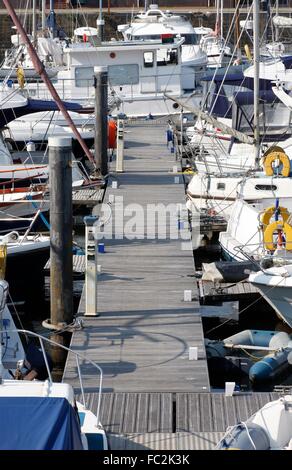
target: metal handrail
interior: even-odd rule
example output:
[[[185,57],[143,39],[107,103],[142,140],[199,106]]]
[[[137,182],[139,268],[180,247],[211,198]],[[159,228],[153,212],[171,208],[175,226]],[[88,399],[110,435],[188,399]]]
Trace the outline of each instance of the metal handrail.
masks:
[[[99,418],[100,414],[101,402],[101,397],[103,381],[103,373],[102,369],[98,364],[93,361],[89,359],[84,355],[56,342],[41,335],[28,330],[22,329],[6,329],[4,330],[0,330],[0,337],[3,332],[7,333],[14,333],[23,334],[27,337],[31,336],[37,338],[38,338],[42,351],[49,379],[50,384],[54,383],[53,382],[52,377],[47,358],[44,347],[44,342],[54,346],[60,347],[62,349],[75,355],[76,359],[78,375],[82,398],[84,408],[87,408],[85,400],[84,390],[82,376],[80,367],[79,358],[90,363],[92,365],[98,370],[99,374],[99,387],[97,408],[96,415],[96,426],[100,428]]]

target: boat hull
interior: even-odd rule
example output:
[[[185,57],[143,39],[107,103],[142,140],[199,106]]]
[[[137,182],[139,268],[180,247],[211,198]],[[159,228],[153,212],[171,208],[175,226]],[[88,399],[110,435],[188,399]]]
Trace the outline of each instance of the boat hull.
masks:
[[[259,290],[268,303],[274,308],[279,318],[288,324],[292,329],[292,287],[286,287],[266,285],[254,282],[252,282]]]

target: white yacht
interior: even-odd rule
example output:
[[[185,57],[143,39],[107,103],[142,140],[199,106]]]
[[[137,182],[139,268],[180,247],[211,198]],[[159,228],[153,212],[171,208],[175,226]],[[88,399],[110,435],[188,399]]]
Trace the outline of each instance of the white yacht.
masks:
[[[175,37],[177,36],[184,38],[184,43],[182,46],[182,66],[188,67],[189,73],[199,71],[207,65],[207,56],[200,46],[201,35],[197,34],[196,30],[185,16],[174,14],[169,11],[163,11],[158,8],[158,5],[152,4],[147,11],[141,12],[134,16],[130,24],[118,25],[118,31],[121,32],[125,41],[150,40],[159,40],[162,34]],[[209,31],[209,30],[206,31],[206,35]]]
[[[29,331],[7,328],[0,330],[1,344],[0,371],[0,450],[108,450],[106,434],[100,422],[100,411],[103,373],[101,368],[94,362],[87,359],[83,355],[35,333]],[[82,397],[80,402],[76,400],[73,387],[67,383],[58,383],[53,381],[51,371],[53,365],[47,350],[52,346],[64,349],[76,358],[76,372]],[[82,373],[82,366],[86,360],[97,373],[97,408],[95,413],[86,406]],[[22,337],[26,348],[21,360],[17,361],[15,356],[14,363],[6,364],[1,359],[3,355],[3,346],[12,335],[18,338]],[[5,367],[9,366],[9,372]]]
[[[197,83],[197,76],[182,66],[181,55],[181,48],[185,38],[166,38],[162,35],[159,40],[135,41],[111,41],[98,44],[95,40],[96,36],[90,36],[91,41],[84,41],[86,34],[87,28],[83,28],[85,35],[81,36],[80,29],[75,37],[76,41],[63,45],[63,56],[64,66],[53,79],[53,83],[62,100],[79,103],[86,107],[92,108],[94,104],[94,67],[106,66],[108,70],[109,86],[109,95],[112,99],[112,115],[122,112],[130,116],[164,115],[177,112],[177,106],[164,97],[165,92],[174,97],[188,99],[194,103],[199,103],[201,99],[202,88]],[[45,85],[35,81],[25,84],[30,97],[34,98],[49,99],[50,95]],[[189,95],[195,90],[194,97]]]
[[[282,266],[273,266],[249,275],[249,282],[256,286],[262,295],[266,300],[274,309],[279,317],[292,328],[292,258],[289,265],[289,259],[284,257]]]
[[[287,177],[283,177],[281,173],[281,163],[278,159],[278,168],[276,155],[280,155],[279,150],[285,157],[288,163],[292,157],[292,139],[290,138],[281,143],[282,147],[272,147],[263,155],[260,167],[256,170],[254,162],[254,146],[243,144],[237,144],[237,153],[234,157],[231,155],[227,158],[221,155],[214,156],[210,155],[205,156],[200,160],[196,159],[196,166],[200,171],[194,174],[187,188],[187,208],[194,213],[199,213],[202,209],[221,214],[227,221],[230,217],[233,209],[233,205],[237,198],[239,197],[248,203],[261,203],[268,204],[277,197],[283,200],[289,199],[291,182],[291,174],[290,169]],[[272,154],[275,156],[275,161],[271,163],[272,171],[270,172],[268,168]],[[214,152],[219,153],[220,149]],[[272,152],[276,149],[276,153]]]
[[[0,264],[0,331],[1,329],[0,338],[0,377],[12,378],[11,377],[9,370],[14,367],[18,360],[23,359],[25,354],[20,336],[15,331],[15,325],[7,304],[9,287],[8,283],[3,279],[4,273],[4,265],[5,263],[3,253],[1,253]],[[11,334],[6,331],[12,329]]]

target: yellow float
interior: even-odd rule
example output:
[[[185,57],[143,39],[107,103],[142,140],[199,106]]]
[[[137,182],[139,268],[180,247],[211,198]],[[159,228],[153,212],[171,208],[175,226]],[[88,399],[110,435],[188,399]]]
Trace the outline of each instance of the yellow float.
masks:
[[[275,213],[275,206],[269,206],[261,216],[261,221],[264,226],[266,226],[269,224],[272,217]],[[290,215],[289,211],[285,207],[279,206],[277,210],[278,210],[278,213],[282,218],[285,223],[288,219]]]
[[[292,226],[286,222],[282,220],[278,221],[275,221],[269,224],[264,230],[264,235],[263,233],[264,240],[264,244],[266,249],[272,251],[277,248],[277,243],[274,239],[274,234],[277,230],[282,232],[280,233],[285,235],[285,249],[291,251],[292,249]]]
[[[267,150],[263,156],[263,163],[265,171],[267,176],[273,176],[274,172],[273,163],[278,160],[282,164],[282,168],[280,174],[285,177],[288,177],[290,173],[290,166],[291,168],[290,160],[288,156],[281,147],[276,146],[272,146],[268,151]]]

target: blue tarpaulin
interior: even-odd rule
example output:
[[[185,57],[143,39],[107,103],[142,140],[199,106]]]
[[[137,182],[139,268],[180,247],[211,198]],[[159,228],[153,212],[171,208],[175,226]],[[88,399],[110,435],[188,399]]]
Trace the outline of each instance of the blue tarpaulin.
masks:
[[[52,100],[48,100],[28,99],[27,105],[13,108],[1,109],[0,116],[0,128],[2,128],[17,118],[21,117],[25,115],[45,111],[59,111],[57,104]],[[68,102],[67,103],[63,102],[65,108],[69,111],[73,111],[77,112],[82,110],[82,106],[78,103]]]
[[[82,450],[80,427],[76,413],[66,398],[36,397],[0,397],[0,450]]]

